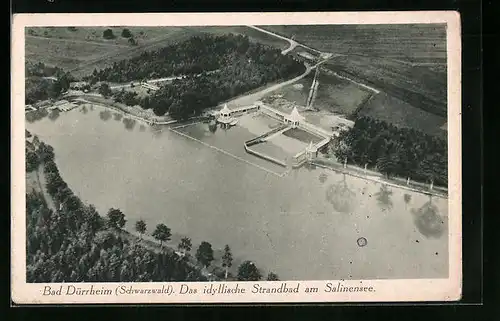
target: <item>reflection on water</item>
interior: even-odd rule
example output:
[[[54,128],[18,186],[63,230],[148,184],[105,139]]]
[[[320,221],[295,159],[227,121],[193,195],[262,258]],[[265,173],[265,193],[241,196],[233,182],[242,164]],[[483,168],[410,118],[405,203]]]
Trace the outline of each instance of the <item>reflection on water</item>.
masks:
[[[47,116],[48,114],[47,110],[45,109],[38,109],[38,110],[27,112],[29,113],[25,113],[25,118],[28,123],[32,123],[38,120],[40,120]]]
[[[380,184],[320,168],[310,171],[305,168],[295,169],[283,176],[273,175],[262,168],[281,173],[284,169],[245,152],[243,143],[256,135],[239,125],[211,133],[207,124],[201,123],[170,131],[168,126],[149,126],[139,121],[135,125],[139,130],[126,130],[122,121],[103,121],[113,117],[113,113],[95,105],[86,115],[77,111],[62,112],[55,122],[45,119],[26,125],[29,131],[54,147],[61,175],[67,183],[84,201],[95,205],[99,213],[105,213],[111,207],[120,208],[127,216],[126,228],[133,232],[135,220],[144,219],[150,227],[163,222],[171,227],[176,239],[168,242],[169,246],[177,246],[177,239],[186,236],[192,238],[193,248],[206,241],[211,243],[215,251],[229,244],[236,259],[254,260],[263,271],[273,270],[284,280],[310,279],[322,280],[352,277],[360,279],[446,277],[448,269],[446,231],[441,238],[426,238],[419,234],[438,235],[439,227],[432,224],[437,218],[423,208],[410,215],[399,215],[413,208],[417,209],[429,200],[426,196],[391,186],[393,209],[382,216],[374,194],[379,192]],[[440,213],[447,213],[447,200],[432,198]],[[368,246],[358,247],[355,240],[364,236],[368,241]],[[411,194],[410,206],[405,210],[404,193]],[[178,134],[177,131],[201,141],[206,145]],[[416,239],[420,242],[407,242]]]
[[[150,130],[154,137],[156,138],[161,137],[162,134],[164,129],[162,126],[158,125],[152,125],[151,127],[150,125]]]
[[[114,120],[119,121],[122,119],[123,115],[119,113],[114,113],[113,116],[114,116]]]
[[[123,122],[125,126],[126,129],[132,131],[136,124],[136,120],[127,118],[123,118]]]
[[[217,130],[217,124],[216,122],[212,122],[208,124],[208,128],[211,133],[215,133]]]
[[[60,113],[58,109],[53,109],[48,116],[48,117],[51,121],[55,121],[58,117],[59,119]]]
[[[86,106],[85,105],[83,106],[78,110],[84,114],[87,114],[88,112],[88,110]]]
[[[344,174],[342,180],[336,184],[332,184],[327,188],[326,193],[326,200],[333,205],[334,209],[339,212],[346,213],[352,212],[354,204],[355,193],[351,190],[349,188],[346,181],[346,175]]]
[[[393,205],[392,201],[390,197],[392,195],[392,191],[390,190],[389,189],[387,185],[382,185],[379,192],[378,191],[375,195],[377,199],[379,205],[383,211],[392,209]]]
[[[408,204],[409,206],[409,204],[411,200],[411,195],[409,194],[404,194],[403,198],[405,203],[405,208]]]
[[[428,238],[440,238],[443,234],[446,229],[445,221],[439,213],[437,206],[433,204],[432,199],[427,202],[421,207],[417,210],[413,209],[412,213],[414,216],[414,222],[417,228],[421,234]]]
[[[104,110],[99,112],[99,116],[101,120],[106,121],[110,119],[111,117],[111,112],[108,110]]]

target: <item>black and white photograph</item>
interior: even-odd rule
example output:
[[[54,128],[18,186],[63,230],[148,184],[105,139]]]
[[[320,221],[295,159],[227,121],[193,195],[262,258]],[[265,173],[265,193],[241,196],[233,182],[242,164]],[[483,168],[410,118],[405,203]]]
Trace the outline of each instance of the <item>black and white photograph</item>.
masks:
[[[254,301],[268,300],[287,301],[285,294],[333,301],[359,295],[374,302],[377,290],[369,283],[402,280],[436,282],[449,280],[451,296],[460,294],[460,212],[459,196],[460,168],[450,169],[450,158],[461,151],[449,147],[459,144],[459,102],[450,106],[450,66],[459,71],[460,60],[451,65],[448,20],[433,22],[360,20],[356,23],[287,21],[271,18],[240,23],[181,24],[156,23],[147,26],[148,18],[127,20],[122,18],[92,24],[92,19],[56,21],[30,24],[28,17],[19,32],[22,36],[17,90],[17,145],[19,150],[17,186],[21,189],[14,234],[23,234],[17,255],[23,256],[16,272],[41,300],[110,297],[105,300],[133,300],[135,295],[154,295],[153,301],[181,297],[180,302],[218,298],[222,302],[242,291]],[[317,287],[306,287],[301,281],[321,281]]]

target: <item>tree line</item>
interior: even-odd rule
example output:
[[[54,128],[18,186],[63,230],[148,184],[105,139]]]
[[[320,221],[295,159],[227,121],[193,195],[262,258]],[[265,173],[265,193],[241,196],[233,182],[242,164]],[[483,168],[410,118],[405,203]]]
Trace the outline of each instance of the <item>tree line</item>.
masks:
[[[350,130],[342,132],[339,138],[332,140],[331,147],[332,151],[339,161],[350,163],[375,169],[388,176],[398,176],[404,178],[409,178],[413,180],[432,183],[446,187],[448,182],[447,169],[447,142],[434,136],[426,134],[416,130],[407,128],[400,128],[386,122],[368,117],[361,117],[356,120],[354,125]]]
[[[163,115],[168,112],[174,119],[186,119],[201,112],[205,108],[212,107],[227,99],[244,93],[259,87],[267,83],[299,75],[305,70],[305,66],[291,57],[282,55],[280,50],[252,42],[246,36],[229,34],[222,36],[213,36],[193,37],[183,42],[154,51],[144,52],[139,56],[114,63],[112,67],[94,71],[87,79],[93,84],[100,81],[115,82],[122,82],[183,75],[185,77],[166,84],[159,90],[150,96],[140,98],[134,93],[123,90],[115,92],[113,96],[114,100],[129,105],[139,105],[146,109],[151,109],[158,115]],[[107,87],[101,91],[108,92]]]
[[[41,163],[46,180],[46,189],[53,204],[50,205],[43,192],[32,191],[26,194],[27,236],[27,282],[131,282],[164,281],[207,281],[202,272],[202,267],[208,268],[214,260],[214,254],[211,244],[205,241],[200,244],[195,254],[196,264],[192,263],[189,253],[192,247],[191,238],[184,237],[178,245],[179,254],[167,249],[163,244],[171,238],[171,230],[164,224],[158,224],[151,235],[161,243],[159,251],[143,242],[142,237],[147,231],[147,224],[142,220],[135,222],[135,229],[141,235],[139,240],[122,230],[127,221],[124,213],[120,209],[111,208],[105,217],[100,216],[94,206],[84,204],[71,190],[61,177],[54,161],[54,152],[52,147],[40,141],[35,135],[27,150],[31,155],[26,171],[36,171]],[[217,274],[218,279],[259,280],[263,277],[260,270],[251,261],[246,261],[238,267],[238,275],[234,277],[229,274],[233,259],[231,249],[226,244],[222,261],[222,270]],[[270,272],[268,279],[277,280],[279,276]]]
[[[25,90],[25,104],[33,104],[41,100],[54,99],[58,98],[63,93],[67,91],[70,87],[71,82],[75,81],[75,78],[69,73],[60,68],[47,66],[41,62],[35,63],[31,63],[27,62],[26,65]]]

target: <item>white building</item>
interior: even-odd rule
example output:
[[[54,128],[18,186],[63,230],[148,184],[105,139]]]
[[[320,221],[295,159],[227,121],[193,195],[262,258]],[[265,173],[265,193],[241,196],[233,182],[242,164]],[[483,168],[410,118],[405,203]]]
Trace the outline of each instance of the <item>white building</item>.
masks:
[[[291,115],[285,115],[283,120],[285,124],[288,124],[292,126],[292,128],[296,128],[299,124],[299,123],[305,119],[302,115],[300,115],[298,111],[296,106],[295,106],[290,114]]]

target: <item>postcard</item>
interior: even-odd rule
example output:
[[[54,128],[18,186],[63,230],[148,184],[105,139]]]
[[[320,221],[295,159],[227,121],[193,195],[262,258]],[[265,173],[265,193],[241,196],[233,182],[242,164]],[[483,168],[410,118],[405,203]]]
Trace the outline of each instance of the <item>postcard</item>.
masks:
[[[133,303],[261,303],[451,301],[460,300],[462,279],[461,220],[461,61],[460,16],[452,11],[404,12],[53,14],[18,14],[12,20],[12,200],[11,296],[14,304]]]

